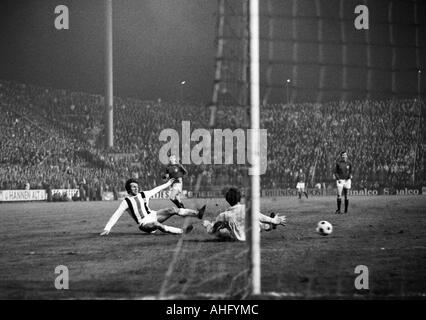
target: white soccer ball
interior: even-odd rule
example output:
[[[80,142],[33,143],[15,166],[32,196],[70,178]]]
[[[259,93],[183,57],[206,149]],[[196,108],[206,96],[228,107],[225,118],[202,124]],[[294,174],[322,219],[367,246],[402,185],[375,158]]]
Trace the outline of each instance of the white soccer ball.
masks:
[[[321,235],[325,236],[331,234],[333,230],[333,228],[332,224],[326,221],[319,221],[317,225],[316,232],[317,232]]]

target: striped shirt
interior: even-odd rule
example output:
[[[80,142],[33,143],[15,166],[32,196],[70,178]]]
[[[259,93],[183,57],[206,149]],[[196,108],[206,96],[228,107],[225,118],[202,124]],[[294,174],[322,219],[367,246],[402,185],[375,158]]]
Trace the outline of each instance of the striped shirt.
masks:
[[[149,207],[149,198],[146,198],[144,192],[140,192],[135,196],[128,196],[123,200],[127,202],[128,209],[129,210],[127,210],[138,225],[140,225],[143,218],[144,218],[149,214],[151,213],[151,209]]]
[[[125,211],[127,211],[136,223],[139,225],[143,222],[142,221],[147,215],[151,214],[153,210],[149,208],[149,199],[158,192],[161,191],[161,186],[148,191],[143,191],[139,193],[135,196],[128,196],[122,201],[120,205],[111,217],[108,222],[104,229],[105,230],[110,231]]]

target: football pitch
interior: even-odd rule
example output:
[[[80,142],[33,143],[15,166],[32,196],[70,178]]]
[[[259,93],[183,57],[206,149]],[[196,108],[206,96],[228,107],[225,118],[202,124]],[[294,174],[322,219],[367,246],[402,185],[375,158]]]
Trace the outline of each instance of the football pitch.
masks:
[[[0,279],[0,299],[63,299],[122,298],[126,299],[183,298],[245,298],[248,251],[245,243],[219,241],[205,233],[201,220],[191,219],[194,228],[191,233],[181,236],[158,233],[152,235],[141,233],[129,215],[124,214],[106,238],[98,235],[118,205],[119,201],[103,202],[32,203],[0,203],[1,224]],[[333,299],[426,298],[426,196],[391,196],[361,197],[350,198],[350,210],[349,214],[335,215],[335,197],[315,197],[300,200],[296,198],[261,198],[262,213],[278,212],[287,216],[287,226],[261,234],[261,248],[262,298],[269,299]],[[184,204],[191,209],[207,203],[206,219],[211,219],[227,206],[223,199],[185,199]],[[55,268],[61,265],[69,269],[69,290],[55,289]],[[328,236],[321,236],[315,232],[316,223],[322,220],[331,222],[335,230]],[[172,206],[169,200],[152,200],[151,207],[155,209]],[[174,216],[166,224],[183,227],[185,220]],[[369,289],[357,289],[355,283],[358,276],[364,276],[363,285]],[[365,266],[362,273],[355,273],[356,266]]]

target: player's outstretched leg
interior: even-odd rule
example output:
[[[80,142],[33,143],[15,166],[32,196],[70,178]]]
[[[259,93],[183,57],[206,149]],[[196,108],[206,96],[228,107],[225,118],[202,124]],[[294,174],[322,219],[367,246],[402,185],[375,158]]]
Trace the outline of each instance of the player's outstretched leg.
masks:
[[[305,191],[303,192],[306,198],[308,199],[308,195],[307,191]]]
[[[203,224],[203,225],[206,229],[207,233],[213,235],[217,238],[221,240],[229,241],[230,240],[234,240],[230,232],[225,225],[227,225],[226,224],[222,222],[218,222],[214,223],[210,221],[204,219]],[[216,231],[214,231],[214,227],[216,223],[221,225],[216,225]]]
[[[180,202],[177,196],[178,195],[178,191],[176,186],[174,184],[171,189],[170,196],[170,201],[174,203],[176,206],[176,207],[180,208]]]
[[[174,199],[170,198],[171,202],[175,204],[176,206],[176,207],[180,208],[180,202],[176,199]]]
[[[205,204],[201,209],[197,210],[182,208],[170,208],[162,209],[157,211],[157,218],[160,223],[164,222],[172,216],[176,214],[182,217],[195,217],[201,219],[202,219],[206,208]]]
[[[197,210],[196,212],[197,212],[196,216],[200,219],[202,219],[204,215],[206,207],[206,205],[204,205],[204,206]],[[180,209],[183,210],[189,210],[187,209]]]
[[[182,192],[182,184],[178,183],[176,183],[172,185],[170,195],[170,200],[179,208],[185,208],[180,198],[180,196]]]
[[[184,233],[186,234],[192,231],[194,227],[192,226],[194,225],[189,225],[184,229],[179,228],[165,225],[161,224],[161,226],[157,228],[159,230],[165,233],[174,234],[180,234]]]
[[[198,217],[198,215],[199,211],[191,209],[179,208],[177,211],[177,215],[178,215],[182,217]]]
[[[184,230],[183,229],[165,225],[157,221],[151,223],[141,226],[140,225],[140,230],[148,233],[152,233],[154,229],[155,230],[159,230],[165,233],[174,234],[180,234],[184,233]]]
[[[175,199],[177,202],[177,207],[180,208],[185,208],[185,207],[182,201],[181,200],[179,195],[177,195]]]

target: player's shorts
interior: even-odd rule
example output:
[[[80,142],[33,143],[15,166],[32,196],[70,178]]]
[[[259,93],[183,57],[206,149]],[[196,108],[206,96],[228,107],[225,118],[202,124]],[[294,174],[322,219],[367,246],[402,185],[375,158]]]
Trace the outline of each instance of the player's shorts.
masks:
[[[182,193],[182,183],[178,182],[172,184],[170,188],[170,197],[172,198]]]
[[[150,233],[151,232],[157,229],[152,224],[158,221],[157,218],[157,212],[152,210],[151,213],[144,217],[141,222],[139,226],[139,229],[142,231]]]
[[[305,183],[303,182],[298,182],[296,186],[297,189],[305,189]]]
[[[351,189],[351,179],[341,179],[336,181],[338,192],[340,195],[344,187],[346,189]]]

